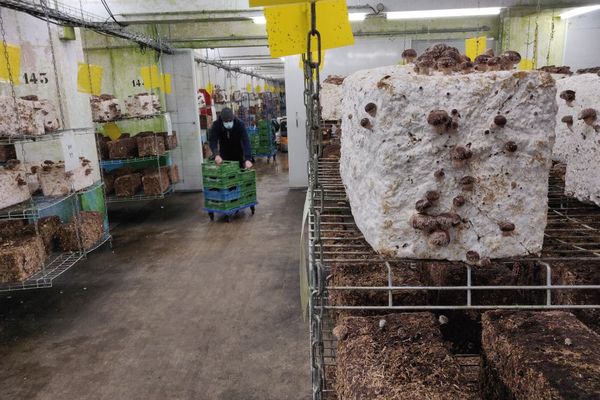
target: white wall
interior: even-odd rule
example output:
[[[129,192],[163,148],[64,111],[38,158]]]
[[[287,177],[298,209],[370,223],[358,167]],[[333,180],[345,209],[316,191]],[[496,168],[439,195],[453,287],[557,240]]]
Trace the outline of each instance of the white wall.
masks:
[[[564,65],[570,66],[573,71],[580,68],[584,68],[600,66],[600,10],[576,17],[570,18],[567,23],[567,27],[564,60]]]
[[[20,84],[15,86],[15,96],[36,95],[42,99],[47,99],[60,111],[59,98],[62,105],[64,124],[66,128],[93,128],[88,94],[77,92],[77,77],[78,63],[84,61],[80,32],[76,30],[77,40],[59,40],[58,33],[59,27],[50,24],[50,34],[46,22],[23,13],[3,8],[1,10],[8,44],[21,46]],[[20,158],[30,162],[34,162],[48,160],[63,160],[61,143],[57,140],[24,145],[25,157],[23,157],[22,149],[16,149]],[[76,135],[76,140],[78,155],[90,159],[94,168],[95,179],[100,179],[97,157],[97,153],[94,135]],[[35,83],[26,84],[23,78],[24,73],[35,73],[39,79],[40,73],[45,73],[48,79],[47,83]],[[0,95],[11,95],[10,84],[3,82],[0,86]],[[52,53],[51,40],[54,48],[54,54]]]
[[[178,143],[178,148],[172,152],[173,162],[178,165],[180,175],[184,180],[176,186],[176,190],[202,190],[202,183],[201,166],[203,159],[199,116],[197,104],[197,85],[194,55],[193,50],[178,50],[172,55],[163,55],[162,60],[163,71],[172,75],[172,90],[170,94],[165,95],[167,110],[170,114],[173,130],[177,131]]]
[[[305,126],[306,116],[302,93],[304,89],[303,74],[299,66],[299,56],[285,57],[285,78],[288,126],[289,176],[289,186],[293,188],[306,187],[308,182],[307,169],[308,151],[306,147],[306,133]],[[327,50],[325,56],[325,62],[321,74],[321,80],[325,79],[329,75],[346,75],[364,69],[396,64],[401,60],[401,54],[404,49],[411,47],[411,39],[397,38],[356,38],[353,46]]]

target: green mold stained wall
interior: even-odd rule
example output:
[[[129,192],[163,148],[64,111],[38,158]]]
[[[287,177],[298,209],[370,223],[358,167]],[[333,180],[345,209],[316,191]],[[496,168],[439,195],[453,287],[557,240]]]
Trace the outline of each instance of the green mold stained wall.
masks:
[[[88,63],[101,66],[103,71],[101,90],[102,94],[111,94],[121,100],[121,105],[124,110],[124,99],[128,96],[151,91],[145,87],[139,68],[156,65],[162,74],[162,70],[159,53],[151,49],[142,49],[138,46],[134,46],[129,42],[119,40],[87,31],[84,40],[84,52]],[[164,118],[158,117],[153,119],[137,120],[125,120],[116,122],[122,132],[134,135],[140,132],[149,131],[166,131],[166,126]],[[155,88],[151,92],[159,95],[162,109],[166,109],[165,104],[165,97],[162,90]],[[97,125],[100,132],[102,125]]]
[[[562,65],[566,30],[566,23],[559,18],[559,10],[546,10],[539,12],[512,10],[503,18],[502,29],[502,50],[516,50],[525,58],[531,59],[535,68],[550,65]]]

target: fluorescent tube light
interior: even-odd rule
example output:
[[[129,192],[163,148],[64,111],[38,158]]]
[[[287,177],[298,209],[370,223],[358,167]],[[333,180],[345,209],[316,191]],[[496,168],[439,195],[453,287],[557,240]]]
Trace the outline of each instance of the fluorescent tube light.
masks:
[[[256,24],[260,24],[262,25],[266,24],[266,18],[263,16],[257,16],[255,17],[251,17],[252,21]]]
[[[349,21],[354,21],[352,22],[360,21],[364,21],[366,17],[367,13],[350,13],[348,15],[349,17]]]
[[[386,18],[391,20],[406,19],[422,19],[437,18],[460,17],[475,16],[498,15],[501,11],[501,7],[487,7],[483,8],[474,8],[454,9],[432,10],[408,11],[402,11],[386,12]]]
[[[591,6],[580,7],[578,8],[572,9],[561,14],[560,15],[561,19],[566,19],[581,15],[587,13],[598,10],[600,10],[600,5],[593,5]]]

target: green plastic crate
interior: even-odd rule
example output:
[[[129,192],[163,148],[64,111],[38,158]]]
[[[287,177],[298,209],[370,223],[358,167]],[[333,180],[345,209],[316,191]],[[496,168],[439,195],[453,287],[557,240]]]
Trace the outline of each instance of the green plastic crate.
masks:
[[[240,172],[241,181],[244,182],[252,182],[256,183],[256,171],[254,170],[244,170]]]
[[[235,161],[223,161],[222,165],[217,165],[214,161],[210,161],[202,164],[202,171],[203,177],[222,178],[228,178],[239,174],[240,169],[239,167],[239,163]]]
[[[238,199],[227,201],[218,201],[205,199],[205,208],[217,210],[226,211],[234,209],[240,206],[241,200],[242,199]]]
[[[205,189],[227,189],[231,187],[241,185],[242,182],[238,172],[238,175],[226,178],[219,178],[203,176],[203,185]]]

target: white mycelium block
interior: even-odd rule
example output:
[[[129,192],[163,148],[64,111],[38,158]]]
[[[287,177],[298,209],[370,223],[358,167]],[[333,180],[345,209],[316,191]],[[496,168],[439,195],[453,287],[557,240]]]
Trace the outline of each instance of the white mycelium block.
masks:
[[[557,79],[557,102],[559,106],[559,111],[557,116],[556,141],[553,152],[554,159],[567,164],[565,179],[565,192],[583,201],[590,201],[600,205],[600,178],[598,172],[600,168],[600,75],[587,73]]]
[[[436,71],[433,75],[417,75],[411,67],[392,66],[357,72],[344,80],[341,172],[356,222],[368,242],[380,253],[406,258],[459,260],[483,263],[489,258],[517,256],[540,252],[546,223],[548,178],[557,109],[555,82],[548,73],[505,71],[444,75]]]

